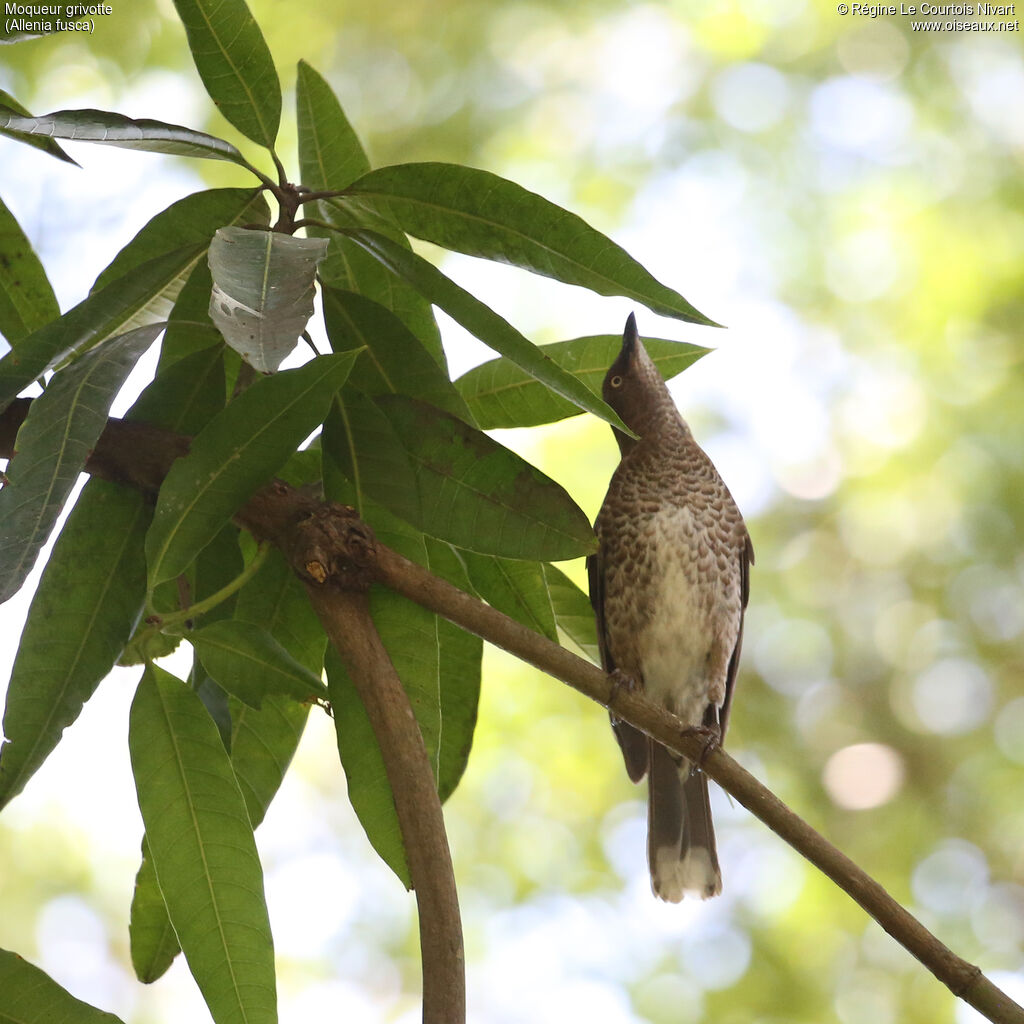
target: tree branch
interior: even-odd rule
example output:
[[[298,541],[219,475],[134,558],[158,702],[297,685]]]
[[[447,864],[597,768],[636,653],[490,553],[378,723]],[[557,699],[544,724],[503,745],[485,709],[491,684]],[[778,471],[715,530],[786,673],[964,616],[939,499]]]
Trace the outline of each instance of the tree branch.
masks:
[[[614,687],[602,670],[378,543],[355,563],[343,545],[323,541],[312,557],[296,543],[302,521],[328,507],[277,480],[256,494],[236,515],[236,521],[260,538],[270,539],[283,549],[305,581],[320,576],[338,583],[353,576],[377,581],[577,689],[682,756],[698,759],[704,753],[702,740],[688,733],[678,719],[640,694]],[[704,770],[731,795],[829,877],[954,993],[996,1024],[1024,1024],[1024,1009],[988,980],[978,968],[957,956],[887,893],[883,887],[812,828],[720,748],[704,759]],[[144,425],[111,420],[86,467],[88,471],[154,492],[172,460],[187,451],[187,440],[149,427],[145,436],[138,430]],[[347,657],[364,659],[369,678],[382,678],[394,672],[393,666],[384,667],[365,631],[364,611],[347,603],[330,611],[325,626],[343,646],[346,615],[363,623],[356,631],[370,647]],[[11,454],[17,427],[27,410],[28,400],[19,400],[0,415],[0,455]],[[334,585],[315,592],[320,599],[339,590]],[[333,506],[334,512],[354,521],[354,512]],[[421,903],[421,937],[429,925]],[[409,780],[401,773],[396,776],[404,786]]]
[[[369,575],[359,570],[374,561],[376,544],[371,532],[347,508],[326,505],[300,522],[297,541],[289,544],[291,564],[303,580],[313,606],[332,644],[339,654],[365,708],[381,750],[396,809],[413,886],[417,896],[423,979],[423,1024],[457,1024],[465,1020],[465,969],[462,930],[454,872],[431,762],[407,694],[373,623],[368,604]],[[343,562],[344,572],[330,571]]]
[[[789,808],[722,749],[717,747],[703,761],[706,774],[839,886],[955,994],[997,1024],[1023,1024],[1024,1010],[984,976],[980,969],[957,956],[900,904],[876,881]],[[387,548],[379,548],[376,572],[379,582],[570,685],[680,755],[696,761],[704,754],[704,740],[685,729],[679,719],[638,692],[614,686],[609,676],[594,665],[462,591]]]

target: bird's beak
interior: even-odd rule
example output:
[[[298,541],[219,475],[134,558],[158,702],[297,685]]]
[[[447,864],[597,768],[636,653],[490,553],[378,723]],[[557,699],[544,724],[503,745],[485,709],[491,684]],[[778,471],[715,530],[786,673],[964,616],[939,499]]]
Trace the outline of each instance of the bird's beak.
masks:
[[[636,322],[634,314],[631,313],[626,322],[623,338],[623,344],[620,357],[625,357],[629,365],[633,363],[638,346],[639,338]]]

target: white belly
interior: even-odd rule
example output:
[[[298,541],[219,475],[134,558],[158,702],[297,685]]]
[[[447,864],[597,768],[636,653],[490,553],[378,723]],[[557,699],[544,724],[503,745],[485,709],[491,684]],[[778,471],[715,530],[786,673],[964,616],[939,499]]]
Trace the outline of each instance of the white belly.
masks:
[[[679,545],[680,536],[693,533],[692,519],[688,510],[678,508],[659,515],[660,538],[655,561],[658,571],[652,617],[646,630],[641,654],[646,692],[653,699],[666,706],[690,725],[700,725],[714,685],[709,676],[715,639],[714,614],[721,599],[717,592],[713,562],[693,558],[694,548],[690,543]],[[715,694],[719,703],[724,694]]]

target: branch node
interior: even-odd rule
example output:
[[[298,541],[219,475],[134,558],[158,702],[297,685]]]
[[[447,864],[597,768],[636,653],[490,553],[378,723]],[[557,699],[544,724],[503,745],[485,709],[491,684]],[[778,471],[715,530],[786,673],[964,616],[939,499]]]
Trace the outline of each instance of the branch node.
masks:
[[[950,990],[957,997],[963,999],[969,991],[977,982],[979,978],[983,978],[983,973],[978,966],[966,962],[958,965],[955,975],[947,983]]]
[[[358,518],[356,511],[352,507],[333,503],[324,503],[300,515],[295,525],[294,540],[291,556],[292,564],[298,567],[305,578],[320,585],[331,584],[343,590],[366,591],[373,579],[372,569],[377,557],[377,542],[372,530]]]

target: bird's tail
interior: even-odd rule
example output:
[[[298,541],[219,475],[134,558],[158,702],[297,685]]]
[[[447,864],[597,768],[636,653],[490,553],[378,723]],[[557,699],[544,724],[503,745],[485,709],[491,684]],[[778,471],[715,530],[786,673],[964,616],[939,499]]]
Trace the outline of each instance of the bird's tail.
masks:
[[[710,807],[707,779],[702,772],[690,772],[691,764],[685,759],[680,763],[667,749],[652,741],[650,755],[648,827],[648,855],[652,886],[655,895],[669,902],[679,902],[687,892],[705,899],[721,893],[721,879]]]

